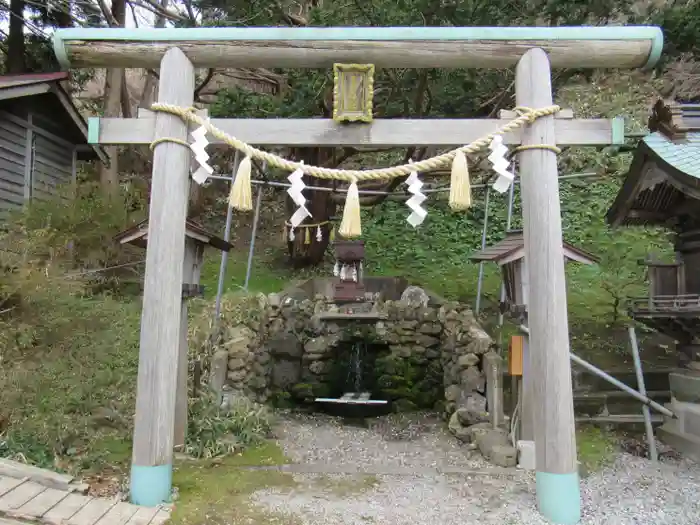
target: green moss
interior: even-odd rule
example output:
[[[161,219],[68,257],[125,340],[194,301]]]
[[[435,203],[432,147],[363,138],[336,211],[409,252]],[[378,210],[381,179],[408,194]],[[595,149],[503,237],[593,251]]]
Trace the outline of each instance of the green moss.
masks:
[[[614,435],[597,427],[589,426],[585,426],[577,428],[577,448],[581,474],[584,476],[597,471],[603,468],[612,462],[618,449],[617,441]]]
[[[437,360],[433,361],[427,366],[423,363],[414,361],[391,354],[377,360],[376,369],[378,376],[377,384],[381,394],[394,403],[394,409],[398,411],[421,409],[432,409],[437,401],[441,400],[443,395],[442,378],[442,370],[440,364]]]
[[[302,401],[308,401],[313,400],[314,396],[314,385],[307,383],[299,383],[291,386],[291,395],[295,398]]]
[[[221,461],[186,461],[176,464],[173,481],[178,490],[178,499],[170,522],[174,525],[252,525],[275,524],[294,525],[300,522],[292,516],[284,516],[261,509],[250,502],[249,497],[255,491],[266,488],[293,489],[296,485],[291,475],[273,470],[249,470],[239,467],[278,465],[288,462],[279,447],[271,442],[251,449],[239,455],[227,457]]]

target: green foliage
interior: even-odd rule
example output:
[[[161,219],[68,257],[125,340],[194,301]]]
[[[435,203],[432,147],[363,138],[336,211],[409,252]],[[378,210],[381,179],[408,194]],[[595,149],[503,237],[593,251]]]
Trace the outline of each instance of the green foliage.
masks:
[[[665,46],[664,52],[667,59],[676,56],[681,53],[690,53],[698,57],[698,42],[700,42],[700,4],[693,0],[679,0],[681,1],[665,2],[659,5],[652,13],[652,21],[664,28]]]
[[[138,217],[141,213],[132,211],[141,207],[140,195],[125,193],[112,203],[105,202],[95,184],[86,183],[77,186],[75,193],[69,188],[63,188],[58,198],[43,201],[35,200],[25,210],[10,215],[4,224],[5,228],[0,233],[0,267],[5,269],[0,275],[0,305],[9,299],[30,303],[35,292],[41,293],[46,286],[77,293],[86,293],[86,284],[105,286],[115,283],[119,275],[100,272],[101,268],[133,263],[142,259],[144,254],[128,247],[119,246],[113,239],[114,235],[129,225],[134,215]]]
[[[45,287],[43,294],[34,294],[34,309],[25,317],[14,318],[1,322],[0,333],[18,332],[18,325],[32,330],[32,342],[16,351],[0,348],[3,363],[0,367],[0,456],[20,458],[44,467],[71,470],[100,467],[104,461],[112,460],[113,445],[129,440],[133,412],[137,362],[140,313],[139,305],[130,301],[119,301],[103,296],[88,298]]]
[[[197,458],[211,458],[240,451],[252,446],[259,445],[270,435],[273,421],[271,412],[264,406],[252,403],[244,398],[234,398],[229,406],[224,409],[218,407],[211,396],[203,395],[191,399],[188,409],[188,429],[185,450],[188,455]]]

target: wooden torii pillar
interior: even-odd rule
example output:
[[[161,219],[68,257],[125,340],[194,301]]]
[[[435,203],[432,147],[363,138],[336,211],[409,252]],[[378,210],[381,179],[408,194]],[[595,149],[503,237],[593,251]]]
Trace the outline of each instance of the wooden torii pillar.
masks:
[[[203,261],[204,250],[208,246],[227,252],[231,250],[231,244],[205,230],[193,221],[187,220],[185,226],[185,244],[182,280],[182,296],[180,318],[180,338],[178,351],[176,408],[175,406],[173,447],[178,451],[184,447],[186,438],[188,403],[188,371],[189,367],[188,354],[188,314],[187,299],[201,296],[204,288],[200,284],[200,278]],[[147,250],[148,241],[149,220],[145,220],[115,235],[114,240],[122,245],[128,244]]]
[[[623,27],[510,28],[504,27],[294,28],[58,29],[54,34],[54,51],[63,67],[132,67],[160,68],[159,102],[188,107],[193,103],[194,67],[258,67],[331,68],[334,63],[373,63],[376,67],[439,68],[516,68],[516,104],[533,108],[552,105],[550,67],[633,68],[654,66],[662,52],[663,36],[659,27]],[[541,291],[530,303],[533,374],[540,376],[536,391],[537,492],[540,511],[551,521],[564,525],[577,523],[581,511],[576,457],[561,230],[556,157],[552,151],[536,149],[519,152],[526,247],[531,285]],[[133,502],[154,505],[170,499],[179,312],[190,153],[184,146],[164,141],[154,151],[152,187],[137,398],[131,490]],[[248,143],[260,146],[461,146],[498,129],[506,120],[382,120],[345,126],[325,119],[212,119],[212,125]],[[621,121],[561,119],[549,116],[504,137],[505,144],[520,145],[600,146],[623,143],[624,131]],[[162,113],[143,119],[91,119],[88,137],[94,144],[148,144],[161,138],[187,139],[187,126],[176,117]]]

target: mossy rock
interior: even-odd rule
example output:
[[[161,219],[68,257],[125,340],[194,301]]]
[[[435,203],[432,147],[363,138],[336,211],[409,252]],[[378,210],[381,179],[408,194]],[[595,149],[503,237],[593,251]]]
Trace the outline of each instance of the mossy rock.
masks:
[[[271,405],[276,408],[293,408],[294,404],[293,397],[291,393],[287,391],[276,391],[271,394],[269,401]]]
[[[392,403],[392,410],[397,413],[415,412],[419,408],[416,404],[411,401],[407,399],[399,399]]]
[[[312,384],[308,383],[299,383],[294,385],[290,389],[290,395],[297,399],[308,402],[309,401],[313,401],[314,397],[314,388]]]

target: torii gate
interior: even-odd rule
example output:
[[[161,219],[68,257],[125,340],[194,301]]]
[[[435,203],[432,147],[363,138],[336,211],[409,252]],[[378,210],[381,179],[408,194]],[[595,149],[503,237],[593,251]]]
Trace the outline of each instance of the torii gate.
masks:
[[[624,27],[498,27],[300,28],[60,29],[54,33],[54,50],[63,68],[160,68],[159,102],[188,107],[193,104],[195,68],[215,67],[330,68],[337,62],[373,64],[377,67],[408,68],[516,68],[516,101],[518,106],[543,107],[552,105],[551,67],[594,68],[633,68],[654,66],[661,54],[663,37],[659,27]],[[529,314],[534,406],[538,506],[542,514],[557,524],[574,524],[580,520],[580,498],[576,454],[557,164],[555,153],[544,148],[519,151],[525,243],[530,286],[538,292],[529,298]],[[190,150],[172,142],[160,143],[153,153],[153,170],[142,321],[130,496],[135,503],[152,506],[169,500],[171,491],[182,271],[189,182]],[[505,120],[381,120],[349,126],[322,119],[213,119],[214,126],[250,144],[262,146],[460,146],[498,129]],[[525,145],[599,146],[622,143],[625,135],[620,120],[557,118],[550,115],[504,137],[506,144]],[[147,144],[164,137],[187,140],[189,126],[180,118],[163,112],[136,119],[90,119],[89,141],[100,144]]]

